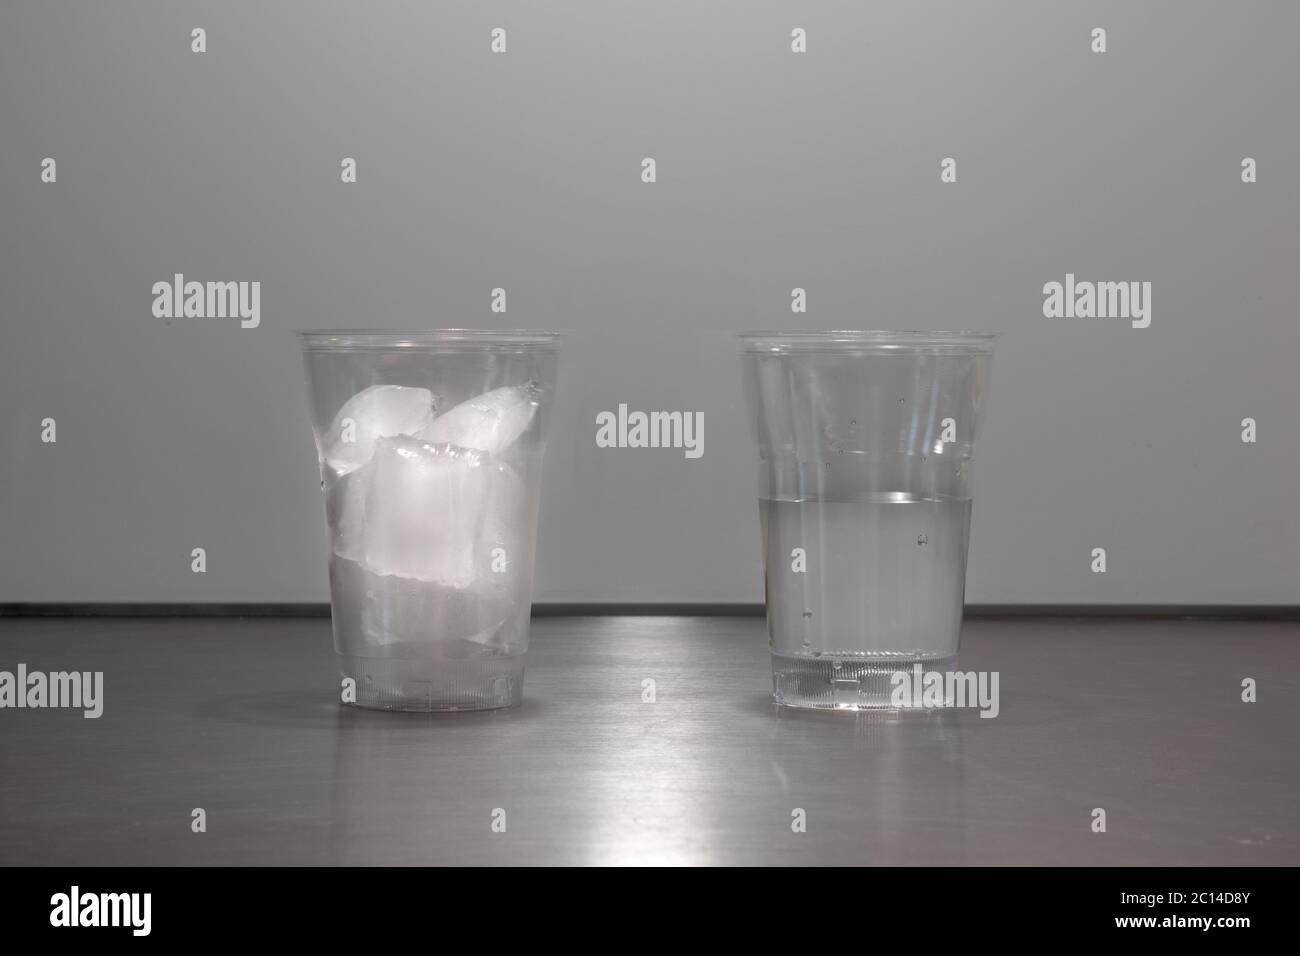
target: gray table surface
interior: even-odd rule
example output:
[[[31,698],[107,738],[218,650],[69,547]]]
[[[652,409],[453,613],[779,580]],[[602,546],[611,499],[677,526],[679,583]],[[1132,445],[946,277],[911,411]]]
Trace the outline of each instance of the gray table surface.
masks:
[[[524,703],[518,710],[452,715],[389,714],[339,706],[328,620],[0,619],[0,670],[103,670],[105,710],[96,721],[62,710],[0,710],[0,863],[9,864],[1153,864],[1300,864],[1300,767],[1297,758],[1300,623],[1040,618],[966,621],[961,666],[1000,672],[1001,715],[990,720],[969,711],[891,716],[793,712],[772,705],[764,625],[759,618],[584,617],[535,619]],[[1258,702],[1242,703],[1241,681],[1257,680]],[[206,810],[207,832],[191,832],[192,809]],[[1092,832],[1092,810],[1106,809],[1106,833]],[[656,702],[642,702],[643,679],[655,680]],[[806,812],[807,832],[791,831],[796,807]],[[496,809],[505,810],[505,833],[491,829]]]

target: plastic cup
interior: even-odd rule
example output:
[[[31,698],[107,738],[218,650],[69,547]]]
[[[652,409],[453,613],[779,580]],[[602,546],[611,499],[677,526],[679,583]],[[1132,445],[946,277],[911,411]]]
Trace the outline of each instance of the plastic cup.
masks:
[[[485,709],[517,705],[521,699],[528,639],[541,469],[560,339],[549,332],[438,330],[417,332],[311,331],[299,333],[306,369],[329,536],[332,622],[344,702],[372,708],[427,711]]]
[[[745,389],[759,454],[760,513],[763,538],[767,617],[775,701],[793,707],[860,710],[894,708],[899,675],[911,680],[915,662],[937,671],[955,666],[962,616],[971,506],[972,463],[986,398],[994,334],[963,332],[830,331],[745,333],[742,338]],[[904,706],[924,706],[919,696]]]

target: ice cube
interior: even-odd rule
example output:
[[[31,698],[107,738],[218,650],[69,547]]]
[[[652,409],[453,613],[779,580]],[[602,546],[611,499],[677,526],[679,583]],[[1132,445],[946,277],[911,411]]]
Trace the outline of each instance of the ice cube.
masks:
[[[366,463],[371,457],[376,439],[404,435],[413,435],[433,421],[436,403],[433,393],[424,388],[390,385],[376,385],[367,388],[350,398],[340,409],[322,440],[326,463],[340,475],[344,475]]]
[[[531,531],[535,526],[535,517],[526,511],[531,505],[522,481],[511,467],[503,463],[493,463],[491,474],[491,493],[485,509],[483,526],[479,529],[475,553],[475,567],[479,574],[479,587],[507,593],[512,605],[525,601],[531,589],[532,571]]]
[[[510,386],[495,389],[460,403],[434,419],[416,436],[434,443],[444,442],[497,455],[513,443],[530,425],[539,405],[540,388],[532,383],[522,386]]]
[[[333,551],[340,556],[360,561],[363,557],[364,545],[363,533],[365,510],[365,498],[368,490],[370,470],[367,465],[342,475],[337,475],[327,469],[325,474],[327,523],[331,531]]]
[[[433,582],[425,582],[393,575],[370,575],[372,586],[367,589],[362,611],[362,631],[367,641],[383,646],[404,645],[403,652],[418,657],[460,658],[479,655],[498,645],[499,631],[514,607],[507,596],[489,587],[452,588]]]
[[[515,540],[528,525],[523,510],[528,504],[520,479],[508,466],[496,462],[479,450],[403,437],[377,439],[371,463],[362,530],[364,563],[370,571],[430,581],[454,588],[466,588],[478,582],[493,587],[492,548],[506,547],[507,561],[516,559],[509,551],[523,549]]]
[[[457,659],[508,652],[502,628],[514,608],[509,595],[495,588],[474,587],[462,589],[396,575],[376,574],[357,562],[336,556],[331,563],[331,579],[335,602],[334,612],[348,643],[345,652],[362,657],[400,656],[406,658]]]

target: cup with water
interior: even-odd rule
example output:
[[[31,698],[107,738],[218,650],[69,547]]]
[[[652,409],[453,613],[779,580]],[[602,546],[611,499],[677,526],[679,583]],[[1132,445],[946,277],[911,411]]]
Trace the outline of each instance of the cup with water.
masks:
[[[741,338],[745,392],[758,450],[759,503],[764,557],[767,620],[775,701],[793,707],[858,710],[896,707],[898,680],[911,679],[915,664],[939,671],[955,667],[962,616],[972,497],[972,464],[987,397],[994,334],[967,332],[830,331],[745,333]]]

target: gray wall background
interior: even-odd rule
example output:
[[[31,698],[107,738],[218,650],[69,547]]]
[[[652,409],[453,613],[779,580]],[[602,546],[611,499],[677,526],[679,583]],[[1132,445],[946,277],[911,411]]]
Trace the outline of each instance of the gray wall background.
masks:
[[[757,602],[762,594],[754,468],[731,332],[748,327],[978,328],[1002,332],[977,474],[968,601],[1042,603],[1296,603],[1300,552],[1297,291],[1300,147],[1300,5],[1292,3],[777,3],[773,2],[395,3],[0,3],[1,506],[0,601],[319,601],[327,599],[325,534],[300,359],[289,330],[313,326],[558,328],[570,332],[549,450],[537,575],[539,601]],[[677,451],[596,449],[595,414],[620,404],[704,412],[705,456],[690,462]],[[262,327],[243,331],[234,320],[153,319],[151,285],[177,272],[198,280],[261,280]],[[1069,272],[1088,279],[1152,281],[1153,324],[1043,318],[1041,286]],[[359,183],[339,182],[341,157],[358,159]],[[488,311],[493,286],[509,290],[506,316]],[[508,54],[489,53],[489,31],[507,28]],[[808,289],[809,313],[790,314],[793,286]],[[1090,573],[1091,548],[1107,548],[1109,573]],[[789,52],[791,28],[808,30],[809,53]],[[958,183],[940,184],[939,161],[957,158]],[[1107,28],[1109,53],[1089,51],[1092,27]],[[643,156],[658,160],[658,183],[639,182]],[[1242,157],[1258,160],[1259,183],[1240,182]],[[208,53],[189,52],[194,26],[208,30]],[[208,549],[207,574],[189,571],[194,546]],[[1258,420],[1258,444],[1240,442],[1244,416]],[[57,419],[57,444],[40,443],[40,421]],[[40,182],[43,157],[57,159],[58,183]]]

